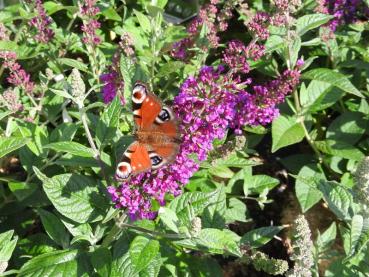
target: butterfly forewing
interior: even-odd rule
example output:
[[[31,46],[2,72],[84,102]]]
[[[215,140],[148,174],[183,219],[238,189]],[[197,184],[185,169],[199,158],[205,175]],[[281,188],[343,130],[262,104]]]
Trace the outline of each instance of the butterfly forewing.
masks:
[[[134,87],[132,95],[133,108],[133,112],[137,128],[140,129],[149,128],[153,123],[160,112],[162,107],[160,100],[153,94],[148,91],[145,85],[141,84],[142,83],[137,83]]]

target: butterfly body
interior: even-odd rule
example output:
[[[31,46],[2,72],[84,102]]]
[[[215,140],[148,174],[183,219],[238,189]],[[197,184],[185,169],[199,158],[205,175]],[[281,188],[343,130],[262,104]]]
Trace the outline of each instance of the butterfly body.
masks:
[[[136,129],[134,133],[135,141],[127,149],[124,153],[121,162],[118,164],[116,172],[116,179],[120,180],[124,180],[136,174],[152,169],[156,169],[173,160],[178,151],[180,140],[180,136],[178,130],[177,120],[174,114],[169,107],[163,106],[160,100],[153,94],[148,91],[145,85],[137,82],[134,87],[132,95],[133,109],[133,113]]]

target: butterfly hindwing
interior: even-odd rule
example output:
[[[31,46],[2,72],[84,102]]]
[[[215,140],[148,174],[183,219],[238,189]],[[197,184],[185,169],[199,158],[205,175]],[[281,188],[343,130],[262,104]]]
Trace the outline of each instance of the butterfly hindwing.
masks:
[[[131,175],[135,175],[139,173],[147,170],[151,168],[151,162],[148,150],[146,145],[135,141],[130,145],[124,153],[121,161],[118,165],[116,171],[116,179],[128,179]]]

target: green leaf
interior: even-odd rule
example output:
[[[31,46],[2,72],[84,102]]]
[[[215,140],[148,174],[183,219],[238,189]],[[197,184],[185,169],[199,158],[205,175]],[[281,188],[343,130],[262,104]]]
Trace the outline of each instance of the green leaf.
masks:
[[[139,272],[139,276],[142,277],[156,277],[158,276],[163,262],[161,256],[160,251],[156,256],[146,268]]]
[[[277,35],[271,35],[267,40],[265,44],[265,49],[266,53],[270,53],[281,48],[285,45],[285,42],[281,36]]]
[[[91,226],[87,223],[80,224],[73,221],[67,218],[63,217],[62,216],[61,220],[64,225],[72,236],[75,237],[86,238],[84,239],[88,241],[92,244],[94,244],[93,239],[94,241],[94,237],[93,232]]]
[[[222,178],[228,179],[233,177],[234,173],[232,170],[225,166],[218,166],[216,165],[209,169],[209,173],[215,176]]]
[[[48,137],[48,132],[45,126],[39,126],[33,123],[29,122],[18,122],[18,127],[21,134],[24,138],[28,138],[27,145],[30,150],[37,156],[46,156],[47,152],[43,151],[43,146],[47,144],[49,142]]]
[[[123,77],[124,83],[124,98],[127,99],[131,99],[131,94],[133,87],[132,81],[134,77],[135,71],[135,67],[131,62],[131,61],[124,56],[123,54],[120,59],[120,71]]]
[[[122,20],[121,16],[119,15],[113,7],[109,7],[109,8],[103,10],[102,13],[105,17],[105,18],[109,20],[120,21]]]
[[[238,235],[231,231],[226,229],[222,230],[210,228],[203,228],[197,238],[188,239],[177,241],[176,244],[187,248],[210,252],[216,254],[222,254],[226,253],[238,257],[243,256],[240,252],[239,242],[240,238]]]
[[[143,31],[149,34],[151,31],[151,27],[152,25],[148,17],[142,13],[136,10],[134,10],[134,14],[135,14],[138,20],[141,27],[142,27]]]
[[[311,112],[316,112],[327,108],[335,104],[346,92],[340,89],[335,87],[328,83],[315,80],[312,80],[309,85],[305,91],[301,90],[300,95],[300,101],[302,106],[306,107]]]
[[[334,156],[336,156],[357,161],[361,161],[364,157],[365,155],[358,149],[353,146],[349,143],[339,141],[331,140],[327,140],[325,141],[315,141],[314,143],[318,149],[319,150],[324,153]]]
[[[296,22],[296,29],[297,33],[301,36],[305,34],[308,31],[316,28],[326,23],[331,19],[334,17],[332,15],[315,13],[316,14],[309,14],[298,18]]]
[[[67,99],[74,99],[74,97],[70,94],[69,94],[67,90],[60,89],[56,89],[50,88],[48,89],[56,95]]]
[[[272,147],[272,153],[276,152],[277,150],[286,146],[300,142],[304,137],[304,129],[295,117],[287,117],[281,115],[273,121],[272,126],[272,138],[273,142]]]
[[[127,235],[127,233],[124,233],[114,245],[113,248],[113,259],[111,267],[111,272],[110,276],[113,277],[119,277],[123,276],[125,277],[129,277],[133,276],[138,277],[138,276],[137,272],[136,272],[131,260],[129,250],[129,242],[130,238]]]
[[[69,236],[63,224],[58,217],[51,213],[45,210],[39,209],[38,212],[41,218],[41,221],[44,227],[46,232],[49,236],[54,241],[63,248],[67,248],[69,244]]]
[[[18,201],[22,201],[33,194],[37,189],[38,189],[39,185],[33,183],[17,182],[9,182],[8,184],[9,188],[16,197]]]
[[[327,83],[340,89],[348,93],[355,95],[359,97],[364,98],[364,97],[360,91],[352,84],[346,76],[341,73],[332,70],[327,68],[316,68],[318,69],[313,69],[303,74],[302,77],[304,79],[308,79],[315,80]]]
[[[107,143],[115,136],[117,129],[122,106],[120,102],[119,96],[118,96],[114,98],[114,99],[110,104],[108,108],[104,110],[100,120],[98,122],[96,129],[96,137],[101,145],[105,143]]]
[[[110,250],[106,248],[102,247],[101,247],[97,249],[91,254],[91,262],[95,270],[98,274],[100,276],[110,276],[111,268],[112,256]]]
[[[63,274],[63,276],[77,276],[77,272],[83,272],[79,265],[77,260],[78,256],[78,250],[60,250],[40,255],[30,260],[22,266],[18,275],[19,277],[28,276],[36,277],[51,276],[55,276],[54,274],[59,272]]]
[[[301,38],[298,36],[296,36],[290,44],[286,43],[287,48],[285,52],[289,54],[286,55],[286,61],[288,61],[289,59],[290,65],[293,69],[296,65],[297,60],[299,56],[299,54],[301,47]]]
[[[210,169],[215,166],[223,166],[230,167],[243,168],[246,166],[255,166],[260,164],[259,162],[248,159],[245,158],[240,156],[235,153],[230,155],[225,159],[224,158],[218,159],[216,160],[214,165],[210,165],[209,167]],[[207,167],[203,164],[200,166],[205,167]]]
[[[177,225],[179,224],[179,220],[175,212],[172,210],[168,208],[164,207],[160,207],[158,213],[159,217],[166,227],[168,227],[168,228],[176,233],[180,233],[179,232]]]
[[[12,239],[12,238],[14,231],[12,230],[10,230],[6,232],[0,234],[0,263],[9,261],[14,250],[17,242],[17,238]],[[0,269],[0,273],[1,275],[1,271]]]
[[[307,211],[318,202],[322,199],[322,193],[318,190],[317,186],[317,182],[321,179],[325,179],[324,174],[319,171],[315,164],[310,164],[312,165],[307,165],[301,168],[296,179],[295,187],[296,195],[302,211],[304,213]]]
[[[77,124],[73,123],[63,123],[59,125],[51,132],[50,137],[50,142],[70,141],[73,139],[77,131],[79,126]]]
[[[356,252],[357,248],[357,245],[361,236],[362,236],[364,225],[364,220],[362,216],[360,215],[354,215],[352,218],[351,222],[350,235],[350,247],[349,256],[351,256],[354,254],[358,254],[358,252]]]
[[[26,144],[29,140],[27,138],[9,137],[1,137],[0,140],[0,158],[11,152],[16,150],[20,148]]]
[[[355,144],[361,137],[364,134],[367,127],[367,121],[364,117],[364,114],[357,112],[345,112],[336,118],[330,125],[327,130],[326,137],[330,140],[340,141],[351,144]]]
[[[102,215],[105,214],[108,205],[106,199],[102,196],[98,189],[98,183],[92,178],[80,175],[72,174],[67,174],[57,175],[51,178],[49,178],[40,172],[37,168],[33,167],[34,171],[39,179],[43,182],[43,187],[46,194],[55,207],[61,214],[74,221],[80,223],[92,222],[102,218]]]
[[[139,272],[148,266],[157,255],[159,251],[160,246],[158,241],[156,240],[152,240],[148,238],[141,236],[136,236],[134,240],[132,242],[129,249],[130,257],[132,264],[135,268],[136,272]]]
[[[185,65],[186,64],[180,61],[169,61],[169,62],[164,64],[156,75],[157,78],[166,77],[168,77],[171,73],[175,73],[180,69],[182,69]]]
[[[369,237],[369,219],[367,218],[361,218],[360,219],[361,215],[356,215],[352,218],[351,225],[351,232],[350,236],[351,242],[351,254],[354,255],[358,254],[368,245]]]
[[[225,223],[226,201],[226,195],[224,186],[221,186],[220,188],[216,190],[216,193],[212,195],[211,199],[209,200],[210,204],[204,210],[202,223],[204,228],[209,228],[211,227],[220,229],[225,227]]]
[[[236,198],[231,198],[230,197],[228,206],[226,210],[225,215],[226,224],[232,223],[236,221],[245,222],[247,221],[246,216],[247,209],[245,203]]]
[[[204,209],[207,206],[211,203],[210,200],[213,195],[217,193],[217,191],[209,193],[195,192],[191,192],[185,193],[176,198],[172,201],[170,203],[168,207],[176,212],[177,216],[180,220],[183,225],[189,225],[193,216],[200,214]],[[190,212],[189,208],[192,208],[193,214],[188,213]]]
[[[249,195],[250,191],[254,193],[261,193],[267,189],[268,191],[272,189],[279,184],[279,180],[266,175],[246,175],[244,180],[244,184],[243,188],[244,192],[245,195]]]
[[[316,241],[316,245],[321,249],[324,251],[325,249],[329,247],[329,245],[333,243],[336,238],[337,234],[337,227],[335,222],[333,222],[321,235],[319,234]]]
[[[92,149],[85,146],[81,144],[76,142],[71,141],[69,142],[57,142],[49,144],[44,146],[44,148],[52,149],[58,152],[64,152],[69,153],[76,156],[87,157],[94,157],[94,153]]]
[[[62,64],[66,65],[72,68],[76,68],[81,71],[88,73],[88,66],[82,62],[73,59],[67,58],[58,58],[57,61]]]
[[[344,220],[350,220],[352,216],[351,215],[350,206],[351,208],[353,202],[352,195],[344,188],[338,183],[333,181],[321,181],[319,184],[319,188],[323,194],[324,199],[327,203],[329,208],[339,219]]]
[[[243,236],[242,236],[241,240],[241,244],[245,244],[250,245],[251,248],[258,248],[264,245],[269,242],[272,238],[280,232],[280,231],[285,228],[281,226],[272,226],[268,227],[263,227],[251,230]]]

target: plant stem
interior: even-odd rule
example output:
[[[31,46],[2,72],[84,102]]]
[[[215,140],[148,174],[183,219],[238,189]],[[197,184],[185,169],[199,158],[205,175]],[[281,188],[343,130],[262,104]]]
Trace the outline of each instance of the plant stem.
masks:
[[[305,134],[305,137],[308,143],[313,150],[316,155],[317,155],[319,163],[321,163],[323,162],[323,158],[320,152],[316,147],[313,140],[310,135],[305,124],[305,118],[302,114],[301,116],[301,106],[299,100],[298,94],[296,88],[293,92],[293,96],[296,110],[300,120],[299,121],[301,122],[299,122],[303,129]]]
[[[60,158],[61,154],[58,153],[56,154],[51,158],[42,166],[38,169],[41,171],[50,166],[51,165],[53,165],[55,160],[59,158]],[[33,173],[29,175],[28,175],[25,181],[25,183],[27,183],[31,181],[36,175]]]
[[[122,230],[122,225],[127,218],[127,216],[124,212],[116,221],[114,225],[108,234],[103,241],[101,245],[101,247],[108,247],[117,237]]]
[[[84,109],[84,107],[79,107],[79,111],[81,119],[83,125],[85,130],[86,136],[91,147],[94,153],[94,158],[96,159],[100,166],[102,174],[107,184],[108,186],[109,184],[109,180],[105,172],[105,167],[100,155],[99,151],[96,146],[93,139],[90,131],[88,126],[86,113]]]
[[[150,230],[145,228],[134,225],[132,224],[124,223],[120,226],[130,228],[144,233],[152,237],[157,237],[173,239],[182,239],[189,238],[187,235],[183,234],[168,234]]]

